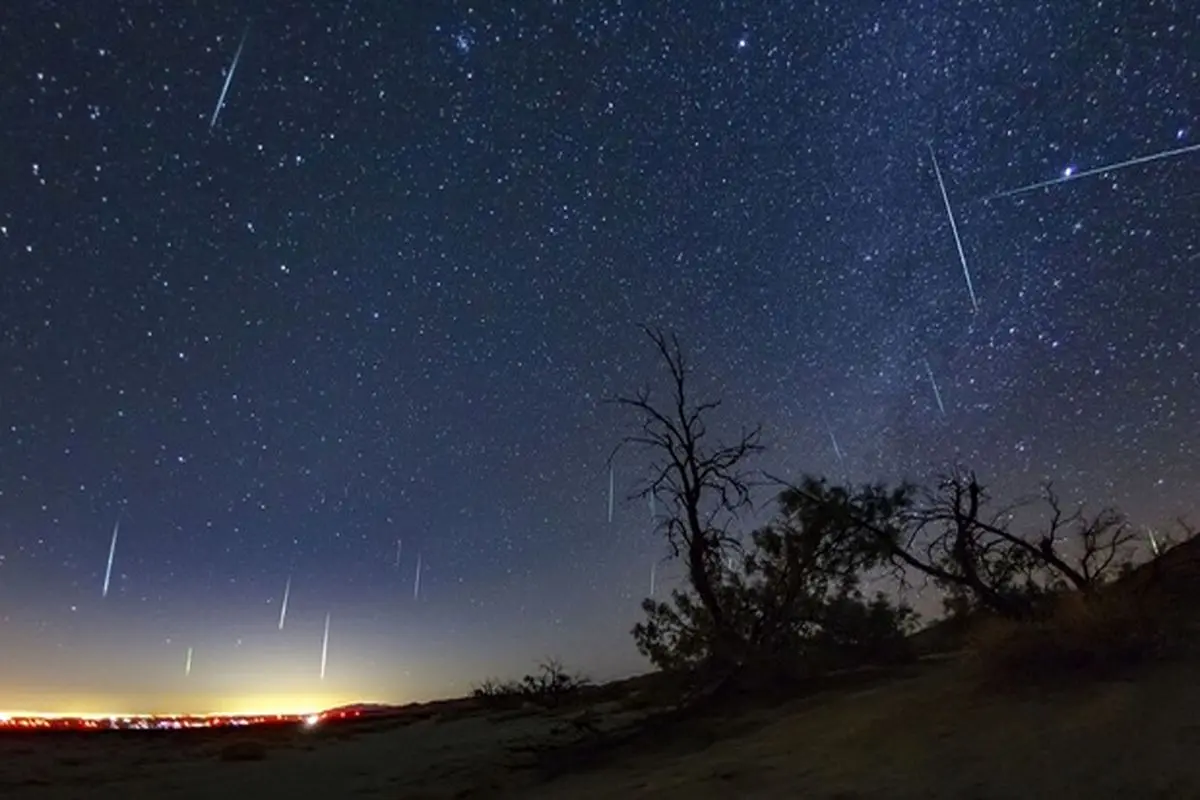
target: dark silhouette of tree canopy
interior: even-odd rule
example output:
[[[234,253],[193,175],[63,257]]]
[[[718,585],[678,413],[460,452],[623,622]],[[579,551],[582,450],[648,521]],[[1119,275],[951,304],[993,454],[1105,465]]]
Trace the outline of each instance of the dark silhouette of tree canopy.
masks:
[[[759,428],[743,429],[733,443],[722,443],[709,435],[708,420],[721,406],[720,400],[697,401],[691,394],[690,366],[677,339],[652,329],[644,329],[670,375],[669,392],[659,400],[647,389],[631,397],[619,397],[613,402],[636,413],[640,428],[621,442],[650,454],[648,475],[633,497],[653,497],[666,511],[658,527],[675,554],[687,565],[688,589],[674,591],[669,602],[644,601],[647,618],[633,629],[639,649],[662,669],[689,669],[705,666],[727,675],[748,667],[787,670],[799,664],[817,662],[816,652],[880,651],[880,642],[896,643],[913,614],[881,597],[867,602],[858,590],[861,572],[880,561],[879,552],[843,536],[830,517],[812,504],[782,504],[776,521],[752,534],[752,548],[747,552],[730,529],[751,504],[749,460],[761,450]]]
[[[752,547],[741,555],[741,569],[726,572],[715,588],[737,650],[730,654],[736,658],[719,666],[751,670],[756,677],[788,677],[856,663],[893,661],[909,652],[904,638],[914,617],[910,609],[881,595],[869,600],[860,591],[862,577],[880,558],[843,534],[828,518],[820,518],[812,505],[789,505],[783,497],[777,519],[752,534]],[[704,665],[715,635],[710,615],[688,592],[675,591],[670,603],[647,600],[643,605],[648,617],[633,630],[639,649],[662,669],[686,669]]]
[[[943,477],[936,489],[921,495],[909,484],[892,489],[877,485],[852,491],[811,477],[784,492],[795,505],[812,507],[814,514],[829,516],[860,547],[885,559],[902,581],[911,572],[932,580],[961,606],[980,606],[1008,618],[1021,619],[1037,614],[1042,596],[1069,588],[1089,595],[1130,565],[1136,533],[1123,516],[1109,507],[1087,516],[1081,506],[1068,513],[1051,485],[1044,484],[1040,498],[1044,521],[1024,533],[1012,530],[1017,515],[1034,511],[1037,503],[1029,500],[997,509],[973,472]]]
[[[648,474],[632,496],[655,499],[664,510],[657,529],[686,567],[687,582],[666,601],[644,600],[645,619],[632,629],[639,650],[661,669],[685,671],[726,686],[730,678],[774,681],[865,663],[880,664],[911,656],[912,609],[889,595],[863,596],[865,575],[890,574],[903,590],[914,577],[935,584],[947,597],[947,607],[970,620],[970,612],[981,608],[1029,631],[1051,619],[1068,597],[1097,608],[1112,594],[1101,589],[1135,565],[1137,534],[1123,515],[1109,507],[1088,515],[1081,506],[1069,510],[1048,482],[1037,497],[1006,506],[996,505],[974,473],[955,472],[925,491],[910,484],[849,486],[809,477],[794,485],[779,480],[778,510],[772,522],[752,532],[748,548],[731,530],[751,503],[752,480],[747,464],[761,449],[759,428],[746,429],[730,444],[710,436],[708,422],[721,405],[719,400],[697,401],[692,395],[690,366],[677,339],[647,327],[645,331],[670,375],[669,391],[657,397],[648,389],[611,401],[635,414],[639,427],[617,447],[632,446],[649,456]]]

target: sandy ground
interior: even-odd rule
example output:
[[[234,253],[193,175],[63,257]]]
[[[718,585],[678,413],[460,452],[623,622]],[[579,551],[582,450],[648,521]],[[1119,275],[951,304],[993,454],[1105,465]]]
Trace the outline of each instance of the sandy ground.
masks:
[[[498,712],[322,730],[242,731],[186,735],[172,733],[26,736],[0,739],[0,798],[157,798],[308,797],[473,798],[763,798],[1098,798],[1115,797],[1200,799],[1200,666],[1164,666],[1136,680],[1092,685],[1069,692],[1033,695],[985,693],[965,678],[958,663],[930,664],[862,686],[830,690],[780,705],[706,717],[606,753],[598,762],[577,766],[569,749],[551,761],[574,769],[553,780],[534,768],[524,746],[567,742],[579,733],[568,721],[579,713]],[[593,721],[605,729],[634,725],[639,715],[610,702],[594,711]],[[229,755],[244,747],[250,760],[229,760]]]
[[[1200,669],[1160,669],[1152,679],[1105,684],[1053,696],[985,695],[960,679],[954,665],[942,666],[918,677],[860,691],[813,698],[770,711],[750,712],[732,723],[743,729],[700,750],[679,746],[613,763],[600,772],[567,777],[523,794],[530,798],[726,798],[1043,798],[1200,798]]]

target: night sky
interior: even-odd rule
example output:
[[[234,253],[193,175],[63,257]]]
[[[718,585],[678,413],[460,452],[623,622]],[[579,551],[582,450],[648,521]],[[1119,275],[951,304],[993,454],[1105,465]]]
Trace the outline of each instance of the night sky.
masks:
[[[356,700],[402,701],[464,692],[476,679],[522,675],[548,654],[600,678],[645,668],[628,633],[665,545],[652,537],[647,504],[625,500],[646,462],[631,452],[616,458],[617,512],[608,522],[609,453],[632,422],[604,398],[664,383],[640,323],[674,330],[694,359],[697,391],[725,399],[716,428],[763,422],[768,451],[757,464],[780,474],[923,481],[957,458],[1007,498],[1052,476],[1069,498],[1118,504],[1142,524],[1200,511],[1200,150],[1200,66],[1200,11],[1190,2],[617,2],[69,2],[5,0],[0,22],[0,710],[179,711],[293,707]],[[979,308],[974,308],[930,151],[944,181]],[[1174,149],[1178,154],[1076,179],[1078,173]],[[1066,177],[1057,185],[988,201],[1004,190]],[[109,590],[102,596],[112,533],[120,522]],[[326,676],[319,677],[325,615],[331,615]],[[659,593],[681,570],[659,568]],[[280,631],[280,603],[290,577],[289,609]]]

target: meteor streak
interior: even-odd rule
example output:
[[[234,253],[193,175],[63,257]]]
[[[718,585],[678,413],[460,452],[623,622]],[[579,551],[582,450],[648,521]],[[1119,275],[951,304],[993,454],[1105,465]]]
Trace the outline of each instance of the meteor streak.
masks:
[[[402,539],[398,538],[395,559],[394,568],[399,568],[401,559],[402,551]]]
[[[330,613],[327,613],[325,623],[321,658],[320,679],[323,681],[326,675],[326,670],[329,638],[330,626]]]
[[[968,266],[955,219],[940,169],[931,144],[929,150],[936,176],[942,195],[965,278],[968,291],[971,300],[973,311],[978,312],[979,308],[970,271]]]
[[[413,592],[414,600],[419,600],[422,567],[423,567],[421,554],[419,552],[418,556],[414,581],[414,588]]]
[[[290,592],[290,575],[289,575],[285,584],[285,590],[282,601],[278,626],[278,630],[283,630],[285,622]]]
[[[832,428],[828,422],[828,420],[825,420],[825,425],[830,438],[835,455],[840,465],[844,466],[844,455],[835,436]]]
[[[945,409],[938,385],[935,379],[930,364],[926,358],[924,362],[929,379],[932,386],[937,404],[942,416],[945,416]]]
[[[193,647],[188,647],[187,649],[185,665],[185,677],[190,676],[192,664]]]
[[[225,80],[212,116],[210,120],[210,132],[213,130],[223,107],[226,97],[229,88],[249,32],[249,24],[245,30],[225,78]]]
[[[112,569],[119,530],[120,517],[119,515],[114,527],[111,540],[102,592],[102,597],[106,599],[109,589]]]
[[[1200,150],[1200,143],[1176,148],[1107,165],[1079,172],[1073,172],[1054,179],[1035,183],[994,194],[984,200],[988,201],[1010,197],[1086,177],[1122,169],[1129,167],[1182,155]]]
[[[615,489],[615,467],[610,464],[610,477],[608,503],[608,522],[612,524],[614,513]]]

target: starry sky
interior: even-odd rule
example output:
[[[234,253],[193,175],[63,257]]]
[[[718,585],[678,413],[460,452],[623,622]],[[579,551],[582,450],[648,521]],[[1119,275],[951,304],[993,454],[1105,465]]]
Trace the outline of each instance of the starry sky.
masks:
[[[1026,493],[1050,475],[1070,498],[1116,504],[1147,525],[1200,511],[1200,151],[1200,11],[1190,2],[883,2],[548,0],[516,2],[70,2],[10,0],[0,17],[0,709],[130,711],[238,710],[447,696],[486,676],[520,676],[549,654],[599,678],[644,669],[628,633],[664,545],[653,537],[646,503],[624,501],[646,463],[632,451],[616,457],[617,513],[608,522],[608,454],[632,421],[601,401],[663,380],[639,324],[676,331],[693,358],[697,392],[726,400],[713,426],[732,435],[743,422],[764,424],[763,469],[861,479],[926,479],[958,458],[1003,494]],[[1098,174],[1079,173],[1175,149],[1178,154]],[[993,194],[1058,177],[1071,180],[1005,198]],[[962,243],[961,260],[938,180],[939,169]],[[112,534],[120,523],[109,589],[102,594]],[[325,678],[319,677],[325,616],[331,618]],[[660,592],[681,571],[662,566]]]

